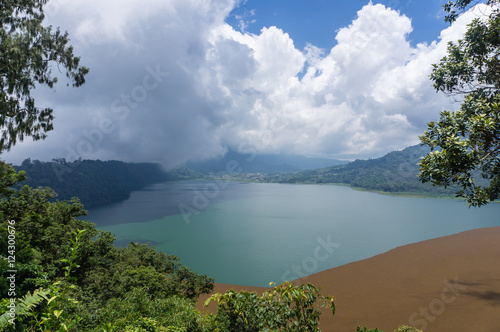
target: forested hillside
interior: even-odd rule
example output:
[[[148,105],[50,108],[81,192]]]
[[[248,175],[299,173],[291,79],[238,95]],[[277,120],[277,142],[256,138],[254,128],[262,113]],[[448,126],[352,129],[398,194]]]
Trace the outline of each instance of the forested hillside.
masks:
[[[197,177],[194,173],[186,169],[178,169],[167,172],[163,170],[159,164],[151,163],[128,163],[117,161],[84,160],[68,162],[63,159],[59,159],[52,162],[44,162],[27,159],[19,166],[13,166],[18,171],[25,171],[29,177],[21,184],[33,187],[49,187],[53,189],[60,200],[66,200],[77,196],[86,207],[102,205],[120,201],[129,198],[131,191],[140,189],[147,185],[168,180],[176,180]]]
[[[159,252],[147,244],[130,243],[126,248],[116,248],[113,244],[115,238],[111,233],[97,230],[94,224],[76,217],[84,216],[86,212],[76,198],[70,201],[52,201],[54,194],[49,188],[35,189],[25,186],[18,190],[11,188],[15,183],[23,180],[25,176],[23,172],[16,174],[12,167],[0,162],[0,247],[2,254],[9,253],[9,258],[0,259],[0,271],[3,276],[0,281],[0,331],[104,331],[130,331],[154,324],[159,324],[189,327],[190,331],[199,331],[202,317],[194,308],[193,303],[201,293],[208,293],[213,288],[213,279],[195,272],[182,265],[175,256]],[[87,167],[80,170],[82,179],[85,175],[85,170],[103,171],[102,163],[86,162],[96,168]],[[121,171],[125,176],[128,166],[118,163],[109,163]],[[15,262],[15,283],[10,283],[7,277]],[[9,299],[12,295],[17,297],[16,305],[9,308]],[[140,169],[147,170],[149,166],[144,165]],[[105,174],[98,178],[104,180]]]
[[[429,148],[417,145],[405,149],[401,151],[393,151],[380,158],[365,160],[356,160],[345,165],[335,166],[316,170],[300,172],[287,175],[273,176],[267,177],[266,180],[271,182],[288,183],[311,183],[324,184],[328,183],[347,184],[353,187],[358,188],[394,193],[420,193],[445,194],[450,195],[455,193],[456,189],[451,188],[435,187],[427,183],[421,183],[418,178],[419,168],[418,164],[423,156],[430,152]]]

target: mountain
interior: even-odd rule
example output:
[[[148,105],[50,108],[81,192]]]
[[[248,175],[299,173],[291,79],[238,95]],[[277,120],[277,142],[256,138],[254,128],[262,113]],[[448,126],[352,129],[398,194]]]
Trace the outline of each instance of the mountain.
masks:
[[[380,158],[365,160],[357,160],[343,165],[277,176],[269,176],[265,180],[270,182],[289,183],[328,183],[347,184],[353,187],[371,190],[396,193],[419,193],[424,192],[428,193],[449,195],[454,194],[457,190],[449,188],[435,187],[428,183],[422,184],[418,178],[420,159],[430,151],[428,147],[417,145],[406,148],[401,151],[393,151]]]
[[[293,155],[247,155],[230,151],[223,157],[197,162],[186,163],[186,167],[165,172],[158,163],[127,163],[119,161],[82,160],[70,162],[60,159],[48,162],[27,159],[19,166],[13,166],[18,171],[25,170],[29,179],[21,183],[34,187],[50,187],[58,194],[57,199],[64,200],[77,196],[86,207],[93,207],[121,201],[130,197],[131,191],[140,189],[150,184],[172,180],[203,178],[206,174],[226,172],[229,165],[237,165],[243,174],[261,173],[253,179],[257,181],[284,183],[308,183],[319,184],[326,183],[347,184],[356,188],[395,193],[430,193],[436,195],[450,195],[456,193],[457,189],[443,188],[421,183],[418,178],[419,168],[417,164],[423,156],[429,152],[428,148],[421,146],[413,146],[400,151],[393,151],[380,158],[347,162],[333,159],[311,158]]]
[[[201,161],[195,161],[187,162],[184,166],[192,170],[206,174],[222,172],[227,170],[227,164],[237,162],[238,166],[242,168],[242,173],[265,173],[263,174],[279,173],[294,172],[306,170],[322,168],[335,165],[345,164],[346,161],[322,158],[310,158],[296,155],[280,154],[277,155],[269,154],[254,155],[250,154],[243,154],[230,150],[222,157],[214,158]]]
[[[131,191],[140,189],[150,184],[170,180],[174,180],[197,177],[191,170],[181,169],[165,172],[159,164],[149,163],[128,163],[117,161],[83,160],[67,162],[63,159],[58,159],[51,162],[43,162],[36,160],[27,159],[19,166],[13,166],[18,171],[25,171],[28,178],[21,184],[33,187],[51,187],[57,194],[57,200],[67,200],[77,196],[85,207],[91,207],[113,203],[129,198]]]

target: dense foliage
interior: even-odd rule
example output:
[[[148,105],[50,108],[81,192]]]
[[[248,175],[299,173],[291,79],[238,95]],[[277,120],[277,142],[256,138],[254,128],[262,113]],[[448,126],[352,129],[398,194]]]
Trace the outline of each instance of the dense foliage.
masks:
[[[448,54],[434,68],[431,76],[435,89],[454,96],[462,96],[461,109],[455,112],[445,111],[441,112],[439,121],[429,123],[427,131],[420,137],[421,141],[431,148],[431,153],[427,154],[420,164],[420,177],[422,181],[443,186],[458,185],[461,189],[458,195],[465,198],[471,206],[480,206],[499,198],[500,190],[500,18],[497,0],[485,1],[490,7],[489,13],[473,20],[463,38],[457,42],[448,44]],[[444,8],[448,12],[447,21],[453,22],[459,13],[482,1],[461,0],[449,2]]]
[[[185,179],[199,177],[194,172],[184,169],[179,169],[164,171],[159,164],[149,163],[127,163],[119,161],[79,160],[68,162],[63,159],[58,159],[51,162],[43,162],[36,160],[25,159],[20,166],[13,166],[18,171],[25,171],[28,175],[27,180],[22,183],[35,188],[40,187],[49,187],[53,189],[58,199],[68,200],[76,196],[87,207],[91,207],[113,203],[129,198],[131,191],[140,189],[147,185],[163,181]]]
[[[7,283],[7,260],[2,254],[8,252],[8,222],[14,219],[16,233],[16,295],[20,297],[35,290],[51,288],[52,297],[59,294],[66,312],[71,317],[79,317],[78,322],[73,322],[83,330],[102,329],[103,324],[111,323],[107,319],[117,318],[112,313],[100,308],[115,308],[120,305],[132,306],[128,297],[150,299],[148,305],[166,306],[176,304],[189,308],[201,293],[211,292],[213,285],[213,279],[198,274],[179,263],[177,257],[158,252],[147,244],[130,243],[126,248],[116,248],[113,244],[114,238],[110,233],[97,230],[93,223],[76,218],[87,214],[78,200],[51,202],[54,195],[53,190],[46,188],[35,189],[25,186],[16,191],[10,188],[15,182],[24,179],[24,172],[17,173],[9,166],[2,163],[2,176],[0,188],[2,195],[0,202],[0,250],[2,257],[0,264],[2,276],[0,283]],[[18,316],[17,330],[23,331],[34,322],[23,320],[23,316]],[[7,299],[7,284],[0,286],[0,298]],[[79,234],[78,245],[71,241],[75,233]],[[68,265],[71,270],[71,279],[68,275]]]
[[[447,190],[427,184],[423,184],[419,181],[417,176],[419,171],[418,164],[421,158],[429,151],[427,147],[413,146],[400,151],[394,151],[380,158],[365,160],[357,160],[345,165],[330,167],[318,170],[300,172],[287,175],[280,175],[266,178],[267,181],[285,183],[325,183],[347,184],[353,187],[358,188],[394,193],[421,193],[447,195],[454,193],[452,189]]]
[[[52,109],[36,107],[34,99],[31,95],[31,90],[37,85],[44,85],[52,88],[58,79],[52,75],[52,68],[55,63],[58,69],[66,69],[66,75],[70,83],[77,88],[85,82],[84,76],[89,72],[87,68],[80,66],[80,58],[74,56],[72,47],[68,45],[68,34],[42,25],[44,17],[43,7],[49,0],[1,0],[0,5],[0,128],[2,132],[0,139],[0,152],[10,149],[16,142],[30,136],[35,140],[44,139],[47,132],[53,129],[53,120]]]
[[[328,305],[334,315],[335,307],[334,298],[330,296],[324,297],[319,294],[319,290],[309,283],[296,287],[286,282],[265,292],[260,298],[256,293],[229,291],[225,294],[216,294],[207,300],[207,304],[214,300],[218,302],[217,314],[212,321],[213,329],[219,331],[240,331],[244,332],[259,331],[284,331],[291,332],[322,331],[318,328],[321,311],[316,305],[322,306]]]

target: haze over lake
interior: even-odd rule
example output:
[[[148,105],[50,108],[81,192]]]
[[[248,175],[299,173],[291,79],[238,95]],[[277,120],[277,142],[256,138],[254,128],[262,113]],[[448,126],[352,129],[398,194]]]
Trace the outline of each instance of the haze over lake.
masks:
[[[178,256],[183,264],[200,273],[215,277],[215,282],[257,286],[266,286],[271,282],[281,282],[305,277],[310,274],[382,253],[398,246],[481,227],[500,226],[500,205],[496,203],[478,209],[470,208],[463,202],[458,200],[398,197],[354,190],[344,186],[322,185],[296,185],[203,181],[181,181],[157,184],[133,193],[127,201],[89,210],[88,220],[96,223],[99,229],[112,231],[117,237],[116,245],[123,246],[131,241],[145,243],[149,242],[159,250]]]

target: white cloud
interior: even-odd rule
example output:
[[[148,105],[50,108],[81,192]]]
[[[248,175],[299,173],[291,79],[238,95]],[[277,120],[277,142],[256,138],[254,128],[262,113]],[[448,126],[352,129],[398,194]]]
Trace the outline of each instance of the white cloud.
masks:
[[[469,18],[464,18],[442,33],[441,40],[428,45],[419,45],[415,48],[410,45],[408,38],[412,30],[410,19],[381,5],[369,4],[359,11],[357,19],[349,26],[340,30],[336,36],[337,44],[327,53],[309,44],[300,55],[285,32],[274,28],[264,29],[260,35],[242,34],[225,25],[215,32],[217,38],[212,37],[214,50],[224,40],[236,41],[254,52],[247,53],[257,65],[251,80],[246,82],[247,93],[237,92],[241,85],[234,88],[227,86],[221,87],[236,100],[240,98],[246,101],[247,108],[242,110],[246,117],[246,121],[236,121],[229,145],[236,146],[239,141],[244,141],[263,152],[287,151],[297,153],[349,157],[368,156],[417,143],[417,136],[423,132],[426,122],[434,119],[447,101],[445,97],[435,93],[429,80],[431,64],[436,62],[445,54],[447,41],[460,37]],[[278,119],[285,125],[273,130],[269,128],[269,121]],[[307,70],[300,81],[297,77],[301,70]]]
[[[116,159],[140,161],[158,161],[171,165],[193,158],[207,157],[223,153],[226,147],[247,149],[251,148],[259,152],[284,152],[345,158],[374,156],[417,143],[417,136],[425,130],[425,123],[436,118],[448,99],[434,91],[429,80],[431,64],[437,62],[446,53],[446,43],[461,36],[472,16],[466,15],[441,33],[440,39],[428,45],[411,46],[408,39],[412,30],[410,18],[383,6],[370,4],[361,9],[352,24],[338,31],[335,46],[327,52],[309,44],[303,51],[297,49],[287,32],[274,27],[265,27],[258,35],[237,31],[223,22],[234,6],[234,1],[171,0],[127,1],[75,0],[64,4],[50,17],[51,23],[69,30],[76,52],[91,70],[85,85],[78,89],[57,88],[57,93],[42,90],[37,93],[42,104],[54,106],[56,116],[55,129],[44,142],[26,142],[15,147],[5,158],[17,162],[28,157],[46,159],[55,157]]]

